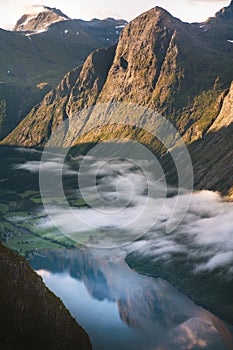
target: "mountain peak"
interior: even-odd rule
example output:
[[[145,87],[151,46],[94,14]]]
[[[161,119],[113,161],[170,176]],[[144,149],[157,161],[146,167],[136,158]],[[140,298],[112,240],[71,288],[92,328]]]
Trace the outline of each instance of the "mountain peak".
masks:
[[[140,16],[145,15],[149,15],[147,16],[154,15],[165,17],[172,17],[172,16],[168,11],[161,7],[157,6],[156,6],[151,9],[147,11],[143,14]]]
[[[53,8],[46,6],[34,6],[32,12],[28,14],[24,14],[17,22],[13,30],[14,31],[27,31],[36,33],[37,32],[46,31],[51,24],[66,20],[67,20],[71,19],[63,13],[59,9]]]
[[[177,26],[175,25],[179,23],[182,22],[178,19],[172,16],[168,11],[161,7],[157,6],[156,6],[145,12],[136,18],[135,20],[145,20],[150,23],[151,23],[152,26],[156,26],[158,25],[172,27]]]

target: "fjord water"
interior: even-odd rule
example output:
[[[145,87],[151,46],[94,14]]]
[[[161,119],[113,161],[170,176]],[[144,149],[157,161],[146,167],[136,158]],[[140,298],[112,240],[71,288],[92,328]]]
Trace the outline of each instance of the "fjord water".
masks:
[[[85,249],[81,251],[44,251],[40,257],[33,257],[30,262],[32,266],[43,279],[47,285],[56,295],[60,297],[72,314],[88,333],[96,350],[120,349],[124,350],[181,349],[225,349],[227,344],[231,337],[230,332],[221,320],[196,305],[188,298],[161,279],[156,279],[138,274],[126,265],[123,252],[119,250],[111,251]]]
[[[2,162],[0,187],[1,191],[1,219],[7,230],[6,243],[14,249],[26,254],[32,267],[43,279],[49,288],[61,299],[72,314],[89,335],[95,350],[111,349],[115,350],[190,349],[207,349],[212,350],[231,349],[232,328],[213,314],[199,306],[164,280],[141,275],[129,268],[125,261],[125,256],[135,250],[144,256],[148,254],[151,258],[151,264],[155,264],[158,257],[169,260],[173,259],[173,254],[191,254],[194,262],[190,269],[215,272],[214,268],[225,268],[231,278],[231,257],[228,250],[232,247],[228,235],[232,212],[232,207],[216,199],[215,194],[203,194],[194,199],[187,217],[179,231],[168,237],[163,235],[162,225],[166,219],[165,213],[154,229],[138,242],[130,242],[126,245],[116,248],[106,249],[88,248],[84,246],[71,250],[66,248],[70,243],[59,236],[58,230],[49,219],[38,196],[39,191],[38,174],[41,152],[33,150],[3,148],[0,149]],[[137,214],[146,192],[141,179],[142,174],[130,164],[124,163],[120,168],[119,163],[113,163],[104,168],[98,181],[101,192],[108,199],[112,200],[117,177],[131,179],[136,185],[136,199],[126,207],[126,217]],[[72,222],[69,215],[59,202],[52,200],[48,212],[54,220],[61,217],[63,230],[72,231]],[[108,220],[99,222],[94,209],[84,206],[75,208],[84,220],[88,216],[93,225],[99,226],[101,233],[100,240],[111,228]],[[217,229],[216,221],[205,221],[209,218],[214,220],[218,212],[225,217],[225,227],[221,237],[215,234],[213,223]],[[50,164],[44,164],[50,176],[55,171],[57,158],[53,157]],[[69,181],[66,185],[70,186],[70,179],[78,174],[67,166],[64,170]],[[125,221],[124,215],[114,223],[114,231]],[[158,209],[161,203],[160,199],[154,198],[154,211]],[[211,198],[214,207],[210,210],[207,204]],[[212,225],[212,235],[208,234],[209,223]],[[142,230],[144,225],[139,225],[135,229],[137,237],[137,229]],[[215,290],[210,290],[209,295],[214,298]],[[129,197],[124,185],[121,190]],[[151,220],[150,210],[145,220]],[[193,229],[200,230],[201,238]],[[199,226],[207,231],[206,237]],[[98,243],[99,236],[94,237]],[[182,233],[182,241],[178,235]],[[196,256],[201,256],[200,262]],[[76,231],[83,231],[76,227]],[[131,232],[124,232],[129,236]]]

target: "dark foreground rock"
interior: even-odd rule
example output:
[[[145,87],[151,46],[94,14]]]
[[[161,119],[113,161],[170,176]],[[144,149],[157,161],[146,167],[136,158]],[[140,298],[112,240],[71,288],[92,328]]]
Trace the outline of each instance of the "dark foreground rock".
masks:
[[[59,299],[51,292],[47,288],[40,277],[32,270],[26,261],[15,253],[4,246],[0,242],[0,311],[0,326],[1,340],[0,347],[2,350],[15,349],[48,349],[53,350],[70,349],[83,350],[92,349],[88,336],[85,332],[76,322]]]

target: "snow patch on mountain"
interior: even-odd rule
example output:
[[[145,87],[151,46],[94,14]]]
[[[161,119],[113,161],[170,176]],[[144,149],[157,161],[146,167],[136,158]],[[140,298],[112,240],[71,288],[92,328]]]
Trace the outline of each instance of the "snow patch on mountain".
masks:
[[[36,34],[43,32],[47,30],[49,26],[55,23],[66,20],[67,20],[71,19],[68,17],[59,10],[55,8],[52,8],[44,6],[34,6],[31,12],[31,13],[23,15],[17,22],[13,30],[16,31],[23,31],[32,32]]]

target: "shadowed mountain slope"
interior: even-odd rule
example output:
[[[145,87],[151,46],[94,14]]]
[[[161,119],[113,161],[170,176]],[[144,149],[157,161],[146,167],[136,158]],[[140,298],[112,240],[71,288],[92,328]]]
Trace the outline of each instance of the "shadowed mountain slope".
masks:
[[[0,317],[1,335],[1,350],[26,349],[50,349],[54,350],[61,349],[78,349],[87,350],[92,348],[88,337],[84,330],[80,327],[65,308],[61,301],[51,292],[46,287],[39,276],[31,269],[26,261],[0,243],[0,281],[1,285],[0,294],[0,303],[1,313]]]

